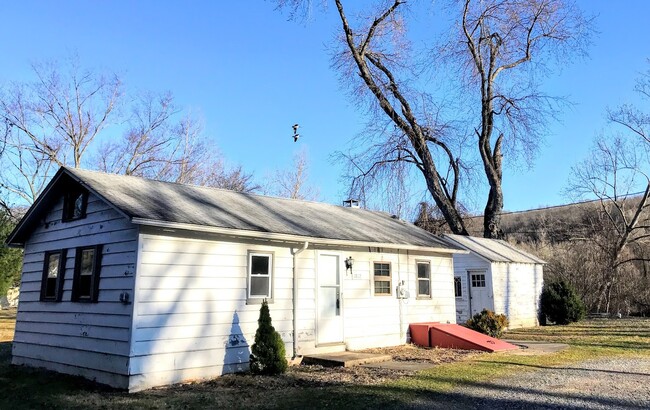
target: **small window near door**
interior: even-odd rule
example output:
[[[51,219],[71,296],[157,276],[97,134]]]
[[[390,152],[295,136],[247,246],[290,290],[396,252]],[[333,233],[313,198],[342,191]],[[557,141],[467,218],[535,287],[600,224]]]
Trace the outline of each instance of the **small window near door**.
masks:
[[[454,281],[455,297],[462,297],[462,284],[461,277],[457,276],[455,278],[454,276]]]
[[[61,301],[65,267],[66,252],[64,249],[59,251],[55,251],[45,252],[43,272],[41,287],[41,292],[40,301],[46,301],[57,302]]]
[[[485,274],[472,274],[471,277],[471,282],[472,287],[476,288],[479,287],[486,287]]]
[[[99,278],[101,266],[101,262],[102,246],[93,246],[92,247],[76,248],[75,267],[73,282],[72,295],[71,301],[75,302],[97,302],[99,290]]]
[[[374,294],[382,296],[391,296],[391,278],[390,263],[374,262]]]
[[[86,214],[88,198],[88,193],[85,189],[78,188],[65,193],[62,220],[63,222],[72,221],[85,218]]]
[[[431,298],[431,287],[430,266],[430,262],[417,262],[417,279],[418,283],[417,298]]]
[[[272,283],[273,261],[273,253],[267,253],[249,252],[248,269],[248,302],[256,303],[260,303],[265,299],[270,302],[272,298]]]

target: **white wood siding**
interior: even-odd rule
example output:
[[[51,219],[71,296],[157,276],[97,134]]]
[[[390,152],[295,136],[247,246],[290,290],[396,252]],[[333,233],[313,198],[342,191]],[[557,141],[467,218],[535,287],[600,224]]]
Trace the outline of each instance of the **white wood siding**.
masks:
[[[198,235],[192,238],[162,235],[158,230],[140,234],[129,373],[131,377],[128,390],[135,391],[158,385],[217,376],[226,373],[246,369],[257,326],[260,304],[246,304],[248,251],[274,252],[273,302],[269,305],[274,326],[284,340],[288,357],[292,354],[293,331],[292,320],[293,255],[288,245],[269,246],[269,242],[239,241],[231,238],[215,236],[203,239]],[[427,321],[454,322],[453,274],[451,257],[438,255],[408,255],[404,252],[371,253],[357,249],[337,250],[311,247],[297,255],[297,334],[299,355],[329,350],[333,346],[318,346],[317,341],[317,256],[319,252],[339,255],[345,344],[340,348],[356,349],[404,344],[409,323]],[[391,262],[392,280],[392,296],[374,296],[371,272],[374,260]],[[432,299],[416,300],[416,260],[431,261]],[[394,294],[399,280],[404,280],[411,296],[408,300],[399,301]],[[349,256],[355,259],[353,274],[346,272],[343,260]]]
[[[486,285],[490,286],[490,290],[493,306],[485,306],[500,314],[504,314],[508,317],[511,327],[523,327],[536,326],[538,322],[539,299],[543,280],[543,264],[533,264],[496,262],[490,263],[473,254],[456,254],[454,258],[454,274],[461,277],[463,294],[462,298],[456,298],[456,309],[458,322],[463,322],[470,318],[470,292],[467,271],[484,269],[486,273]]]
[[[130,378],[129,391],[135,391],[156,385],[172,383],[189,379],[199,379],[247,369],[250,351],[257,328],[260,304],[247,304],[247,269],[249,251],[273,252],[272,301],[269,305],[274,328],[282,335],[289,356],[292,351],[292,279],[293,257],[288,247],[221,240],[206,240],[147,234],[140,234],[140,240],[130,364],[129,369]],[[308,318],[313,312],[313,280],[308,277],[299,283],[298,297]],[[312,266],[313,251],[307,250],[298,255],[298,266]],[[303,339],[313,336],[313,330],[300,333]]]
[[[494,298],[495,312],[505,314],[508,318],[510,328],[536,326],[538,322],[538,308],[541,289],[540,282],[541,265],[518,263],[493,263]]]
[[[468,254],[454,254],[453,258],[454,270],[454,276],[457,276],[461,278],[462,286],[462,297],[455,298],[456,308],[456,319],[458,323],[464,323],[471,317],[470,302],[471,291],[469,282],[468,281],[468,271],[473,270],[485,270],[486,274],[486,285],[490,280],[489,276],[490,272],[490,263],[472,253]],[[488,308],[493,309],[490,305]]]
[[[431,254],[408,254],[403,251],[374,253],[363,252],[345,253],[345,257],[352,256],[355,261],[352,275],[347,274],[344,282],[343,297],[344,331],[346,347],[350,350],[399,345],[407,342],[407,330],[410,323],[435,321],[455,323],[452,262],[451,257]],[[391,264],[391,296],[374,295],[373,262],[387,262]],[[429,261],[431,265],[431,283],[432,299],[417,299],[417,270],[416,261]],[[409,291],[409,299],[397,299],[395,291],[401,280]]]
[[[120,293],[126,291],[132,295],[136,260],[137,229],[124,217],[101,200],[91,194],[88,199],[87,214],[85,218],[69,222],[61,222],[63,200],[58,201],[35,230],[25,245],[24,260],[13,352],[13,363],[41,367],[66,373],[79,375],[118,387],[127,387],[127,366],[129,354],[129,337],[132,307],[119,302]],[[98,303],[71,303],[71,292],[75,261],[75,247],[103,244],[103,255],[100,273]],[[63,290],[61,302],[40,302],[40,293],[45,251],[52,251],[67,249]]]

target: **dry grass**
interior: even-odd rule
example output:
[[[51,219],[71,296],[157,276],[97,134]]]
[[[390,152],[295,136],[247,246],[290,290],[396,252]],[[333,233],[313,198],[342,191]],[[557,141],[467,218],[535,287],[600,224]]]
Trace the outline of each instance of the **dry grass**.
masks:
[[[279,376],[228,375],[201,383],[188,383],[131,394],[102,387],[79,378],[64,376],[45,371],[10,366],[10,343],[0,342],[0,408],[22,409],[33,408],[93,408],[104,409],[141,408],[148,409],[171,408],[405,408],[416,401],[445,403],[448,397],[447,393],[459,386],[544,368],[601,357],[621,356],[650,356],[650,319],[592,320],[568,326],[554,326],[510,331],[507,338],[526,340],[543,340],[568,343],[572,346],[563,352],[540,356],[522,356],[505,353],[485,354],[446,349],[422,349],[411,346],[369,350],[376,353],[390,354],[397,360],[431,363],[434,367],[430,370],[414,372],[372,368],[325,368],[318,366],[301,366],[291,368],[286,374]],[[2,341],[13,336],[13,311],[1,311],[0,318]]]
[[[614,319],[604,318],[602,319],[590,319],[564,326],[548,326],[518,329],[507,332],[504,338],[519,340],[533,340],[566,343],[575,348],[580,348],[586,351],[591,351],[595,354],[604,353],[632,355],[650,355],[650,318],[634,318]]]
[[[363,352],[388,355],[392,356],[393,360],[398,361],[402,361],[426,363],[430,363],[433,365],[456,362],[461,360],[465,360],[484,353],[474,351],[455,349],[447,349],[437,348],[427,349],[418,347],[414,345],[404,345],[395,347],[368,349]]]
[[[16,308],[11,308],[13,309],[0,310],[0,342],[12,341],[14,336],[16,313]]]

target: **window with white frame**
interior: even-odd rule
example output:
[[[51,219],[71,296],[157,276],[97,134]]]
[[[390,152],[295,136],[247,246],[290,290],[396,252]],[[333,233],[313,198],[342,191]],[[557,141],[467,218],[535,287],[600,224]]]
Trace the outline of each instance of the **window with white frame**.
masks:
[[[390,263],[380,262],[374,262],[374,295],[384,295],[391,296],[391,269]]]
[[[417,264],[417,296],[420,298],[431,298],[431,283],[430,266],[430,262],[426,261],[418,261]]]
[[[272,286],[273,264],[273,253],[253,252],[249,252],[248,259],[248,301],[255,300],[272,299]]]
[[[455,276],[454,279],[454,283],[455,297],[462,297],[462,281],[460,276]]]

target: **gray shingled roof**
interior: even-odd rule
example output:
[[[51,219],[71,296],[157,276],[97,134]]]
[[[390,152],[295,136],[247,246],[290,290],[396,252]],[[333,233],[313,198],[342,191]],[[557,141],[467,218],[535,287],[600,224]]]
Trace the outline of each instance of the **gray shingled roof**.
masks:
[[[463,236],[459,235],[445,234],[443,237],[448,240],[451,244],[456,245],[475,253],[492,262],[510,262],[521,263],[544,264],[546,262],[529,253],[525,252],[502,240],[489,239],[480,237]]]
[[[265,233],[284,234],[304,237],[425,247],[454,250],[461,249],[411,224],[392,217],[386,213],[314,202],[295,200],[241,193],[225,190],[149,180],[143,178],[67,168],[62,168],[57,175],[67,174],[107,201],[127,216],[145,225],[148,221],[230,229]]]

